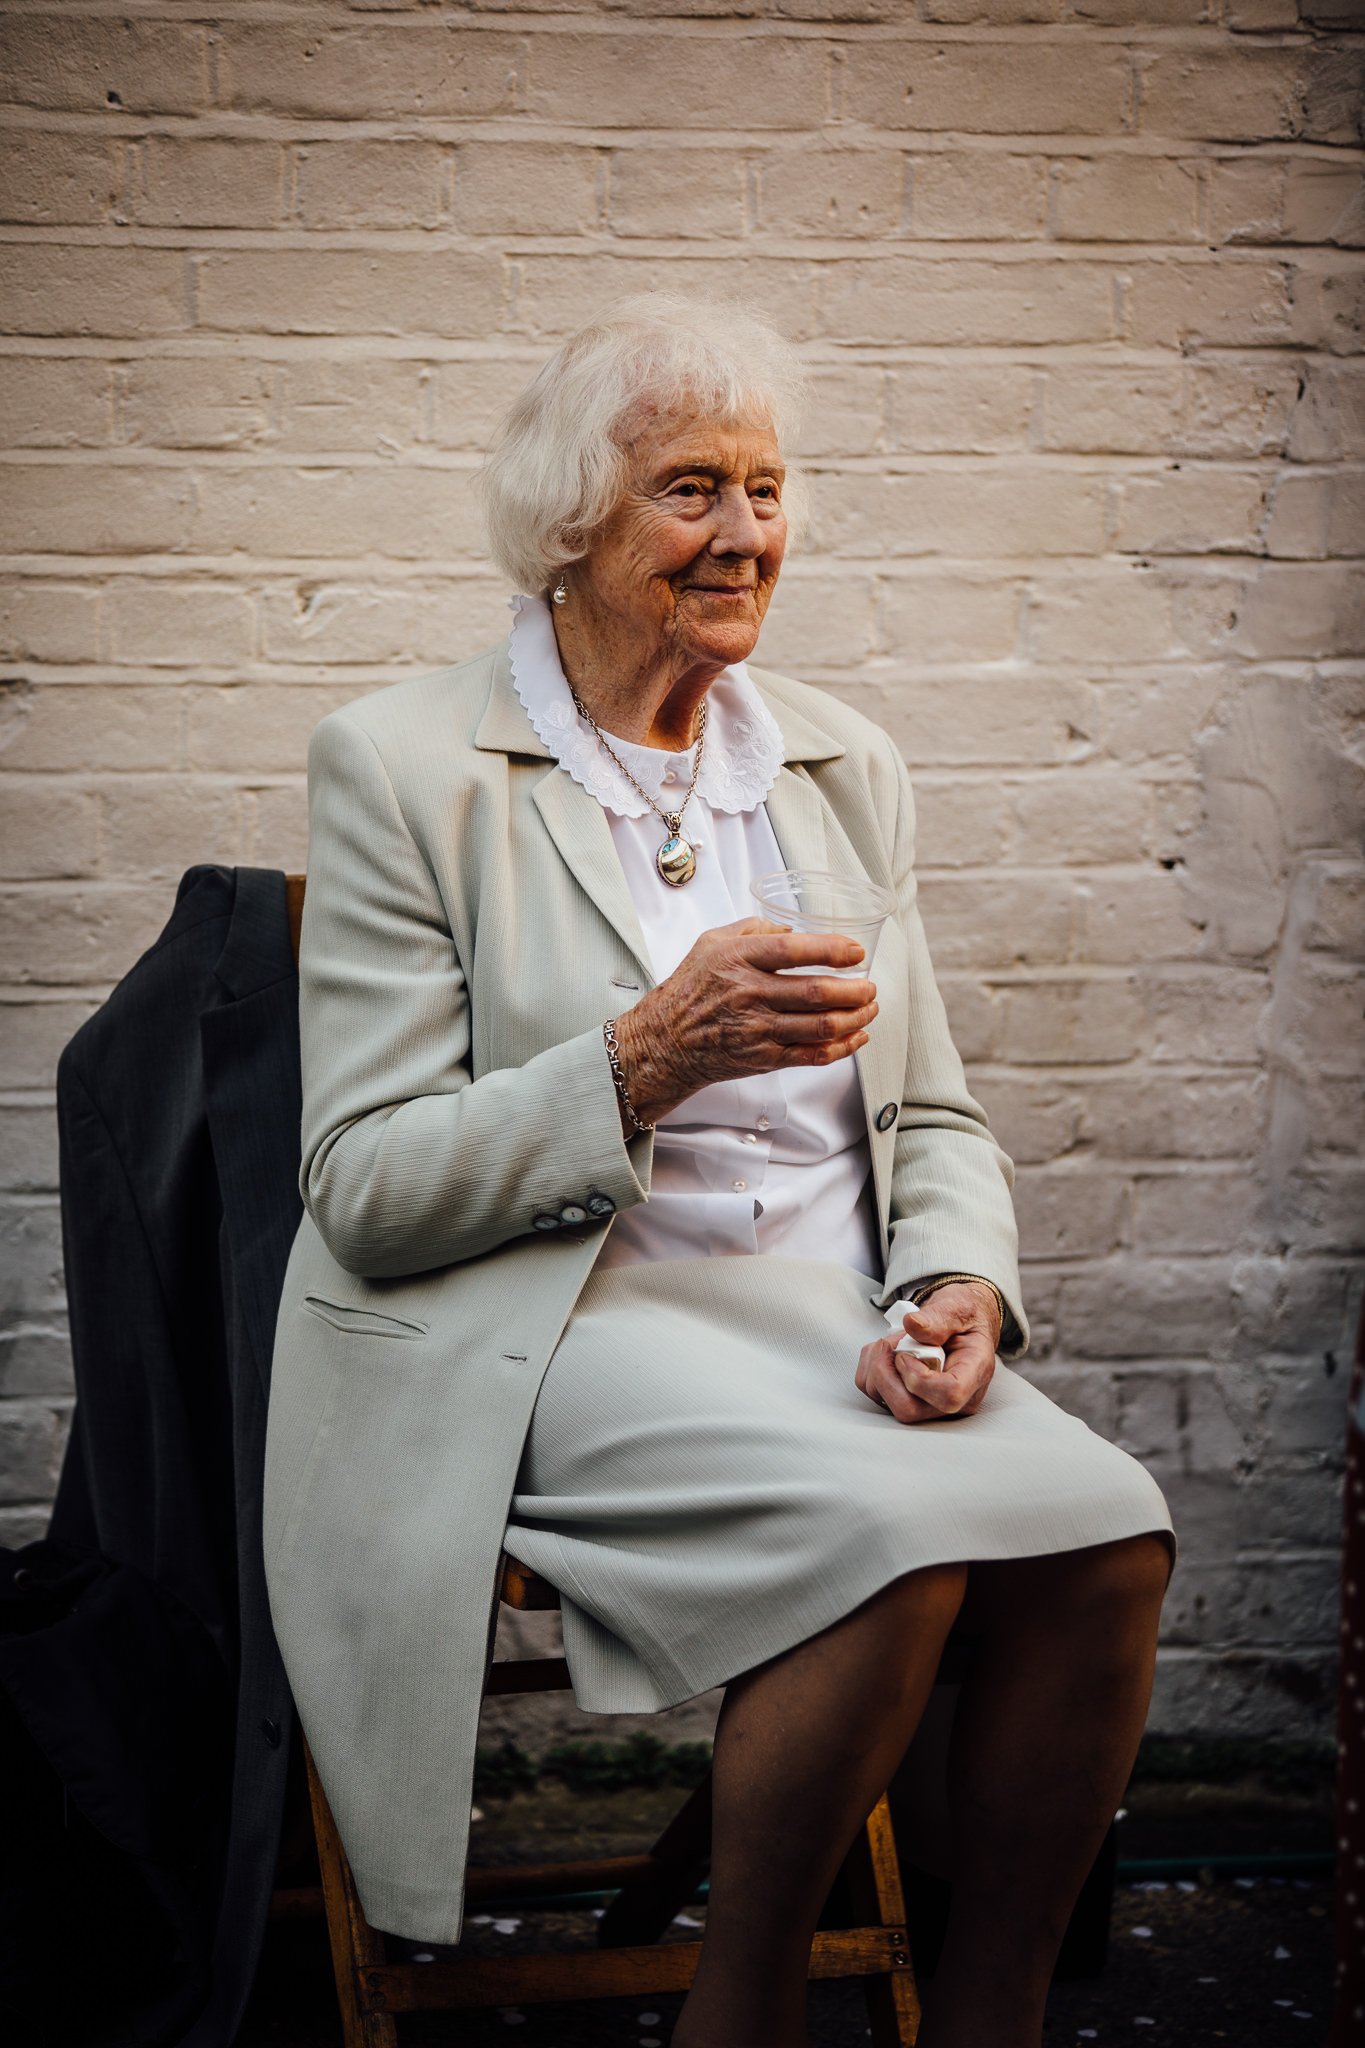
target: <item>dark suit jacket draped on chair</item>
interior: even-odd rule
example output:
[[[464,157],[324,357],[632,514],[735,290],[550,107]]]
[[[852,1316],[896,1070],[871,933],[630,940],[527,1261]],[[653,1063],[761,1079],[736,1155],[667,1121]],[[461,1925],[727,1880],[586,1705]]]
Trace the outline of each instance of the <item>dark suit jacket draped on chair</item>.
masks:
[[[228,1708],[221,1728],[176,1725],[178,1670],[162,1667],[154,1679],[170,1696],[146,1702],[160,1732],[158,1800],[171,1811],[182,1793],[203,1817],[198,1852],[211,1866],[185,1876],[177,1911],[186,1984],[174,2038],[189,2048],[219,2048],[233,2037],[255,1968],[274,1873],[290,1748],[292,1702],[270,1621],[261,1555],[261,1491],[269,1368],[284,1268],[297,1225],[300,1104],[297,991],[282,873],[200,866],[186,872],[167,928],[65,1050],[58,1077],[63,1227],[77,1394],[76,1419],[49,1532],[52,1540],[127,1568],[200,1628],[216,1652]],[[47,1755],[60,1747],[67,1779],[99,1712],[102,1685],[119,1694],[138,1678],[106,1649],[88,1687],[87,1724],[28,1726]],[[107,1815],[152,1798],[145,1753],[97,1789]],[[173,1854],[159,1875],[162,1899],[178,1883]],[[41,1660],[42,1633],[24,1639]]]

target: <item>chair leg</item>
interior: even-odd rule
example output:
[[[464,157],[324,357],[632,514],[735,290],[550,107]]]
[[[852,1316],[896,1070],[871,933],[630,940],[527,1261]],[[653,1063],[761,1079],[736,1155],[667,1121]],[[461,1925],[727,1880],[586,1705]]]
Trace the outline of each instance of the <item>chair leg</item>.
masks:
[[[393,2015],[372,2010],[365,1995],[360,1974],[364,1968],[387,1962],[383,1936],[370,1926],[363,1913],[348,1860],[310,1751],[305,1741],[304,1752],[342,2031],[344,2048],[398,2048],[397,2024]]]
[[[650,1850],[654,1867],[626,1881],[598,1924],[597,1940],[601,1947],[620,1947],[644,1944],[660,1940],[682,1904],[690,1898],[710,1859],[712,1818],[711,1803],[712,1778],[709,1770]]]
[[[897,1949],[895,1966],[889,1974],[866,1978],[865,1993],[873,2048],[913,2048],[919,2032],[921,2008],[909,1945],[899,1864],[887,1798],[882,1795],[853,1843],[844,1865],[850,1903],[859,1925],[892,1926],[902,1930],[903,1947]]]

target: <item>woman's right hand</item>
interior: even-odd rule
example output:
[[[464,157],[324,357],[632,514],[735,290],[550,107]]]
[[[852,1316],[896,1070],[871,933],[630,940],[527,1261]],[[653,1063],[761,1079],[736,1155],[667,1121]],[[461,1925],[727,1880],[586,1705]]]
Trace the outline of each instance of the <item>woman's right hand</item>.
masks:
[[[850,937],[797,933],[756,916],[705,932],[673,972],[615,1020],[621,1065],[631,1102],[642,1121],[655,1122],[701,1088],[718,1081],[741,1078],[786,1067],[826,1065],[855,1053],[867,1040],[869,1025],[879,1010],[870,980],[814,972],[800,976],[777,973],[782,968],[852,967],[864,958],[864,948]]]

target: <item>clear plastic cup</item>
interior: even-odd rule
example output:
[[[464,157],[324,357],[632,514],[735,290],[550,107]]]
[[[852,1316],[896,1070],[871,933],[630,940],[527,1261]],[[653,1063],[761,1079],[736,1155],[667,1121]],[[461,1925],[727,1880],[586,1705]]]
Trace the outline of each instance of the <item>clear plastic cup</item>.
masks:
[[[851,966],[813,965],[776,970],[788,974],[830,973],[859,979],[868,975],[881,928],[897,906],[893,892],[874,883],[823,870],[788,869],[754,878],[749,888],[764,917],[800,932],[851,937],[864,947],[864,960]]]

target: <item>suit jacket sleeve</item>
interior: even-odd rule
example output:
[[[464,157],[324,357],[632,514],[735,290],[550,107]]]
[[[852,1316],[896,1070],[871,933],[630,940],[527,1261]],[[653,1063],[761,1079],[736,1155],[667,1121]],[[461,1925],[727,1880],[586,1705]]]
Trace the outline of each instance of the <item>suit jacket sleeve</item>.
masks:
[[[337,1263],[366,1277],[398,1277],[478,1256],[535,1228],[535,1215],[558,1210],[565,1189],[595,1188],[622,1209],[646,1198],[652,1139],[623,1140],[614,1085],[600,1028],[567,1039],[517,1067],[471,1077],[469,1004],[465,975],[433,875],[407,825],[378,750],[362,727],[336,712],[317,727],[309,751],[309,866],[300,951],[300,1017],[303,1094],[301,1194],[311,1217]]]
[[[908,944],[910,1004],[906,1067],[894,1154],[889,1214],[890,1242],[885,1288],[878,1302],[885,1307],[901,1291],[939,1272],[968,1272],[989,1279],[1000,1289],[1009,1310],[999,1347],[1002,1357],[1019,1356],[1029,1342],[1018,1271],[1018,1233],[1012,1199],[1014,1165],[991,1135],[984,1111],[970,1093],[936,982],[918,907],[914,866],[915,812],[910,777],[896,747],[888,740],[897,786],[892,862],[899,919]]]

